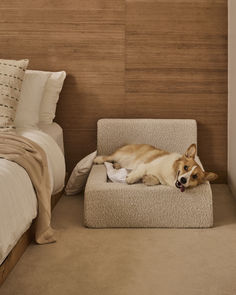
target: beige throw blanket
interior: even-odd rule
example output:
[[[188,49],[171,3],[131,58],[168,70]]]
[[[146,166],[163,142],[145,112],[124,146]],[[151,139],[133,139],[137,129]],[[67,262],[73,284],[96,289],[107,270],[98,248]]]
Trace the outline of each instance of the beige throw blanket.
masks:
[[[51,199],[50,182],[47,161],[46,155],[43,149],[37,144],[27,138],[20,136],[12,134],[0,132],[0,157],[14,162],[18,164],[24,168],[28,174],[31,180],[33,185],[36,192],[38,203],[38,213],[36,221],[36,228],[35,239],[38,244],[43,244],[48,243],[55,242],[54,232],[50,225],[51,221]]]

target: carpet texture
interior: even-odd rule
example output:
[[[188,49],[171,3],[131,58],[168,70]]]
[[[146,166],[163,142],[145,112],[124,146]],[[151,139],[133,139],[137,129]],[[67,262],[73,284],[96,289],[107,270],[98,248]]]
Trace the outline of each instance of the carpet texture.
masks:
[[[226,185],[213,185],[214,227],[207,229],[89,229],[82,226],[83,215],[83,196],[63,197],[58,204],[53,213],[53,226],[59,230],[58,243],[40,246],[32,244],[27,250],[0,290],[1,295],[93,295],[181,295],[185,294],[192,295],[231,295],[236,294],[236,204]]]

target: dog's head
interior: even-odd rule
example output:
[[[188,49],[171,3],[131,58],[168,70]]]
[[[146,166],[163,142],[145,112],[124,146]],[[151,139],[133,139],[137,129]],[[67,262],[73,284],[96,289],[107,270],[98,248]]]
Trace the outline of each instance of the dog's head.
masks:
[[[202,170],[202,169],[195,160],[196,150],[196,144],[191,144],[183,156],[174,163],[174,168],[176,172],[176,179],[175,186],[182,191],[183,193],[186,188],[195,187],[200,184],[204,183],[207,181],[211,181],[215,180],[218,176],[218,175],[212,172],[206,172]]]

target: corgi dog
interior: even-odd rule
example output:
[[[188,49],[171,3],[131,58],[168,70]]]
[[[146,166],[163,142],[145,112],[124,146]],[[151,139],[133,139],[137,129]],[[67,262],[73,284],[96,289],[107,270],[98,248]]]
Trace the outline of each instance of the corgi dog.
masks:
[[[216,173],[203,171],[199,164],[195,161],[196,151],[196,145],[194,144],[190,145],[184,155],[177,153],[170,153],[146,144],[132,144],[121,147],[112,154],[107,156],[97,156],[94,160],[94,164],[101,164],[105,162],[112,162],[115,169],[124,168],[133,170],[127,175],[126,182],[130,184],[138,183],[141,179],[145,185],[150,186],[161,184],[166,185],[180,189],[181,192],[184,192],[186,188],[194,187],[207,181],[213,181],[218,177]]]

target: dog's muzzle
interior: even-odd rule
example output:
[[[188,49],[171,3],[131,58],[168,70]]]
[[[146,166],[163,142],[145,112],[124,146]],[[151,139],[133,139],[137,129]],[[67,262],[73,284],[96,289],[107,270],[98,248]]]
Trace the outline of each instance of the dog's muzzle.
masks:
[[[180,192],[184,192],[185,190],[185,188],[183,184],[180,184],[182,183],[177,180],[175,184],[176,187],[182,191]]]
[[[178,178],[180,171],[178,171],[177,175],[177,179],[175,183],[175,186],[179,189],[180,189],[181,192],[184,192],[185,191],[185,187],[179,180],[178,182]]]

